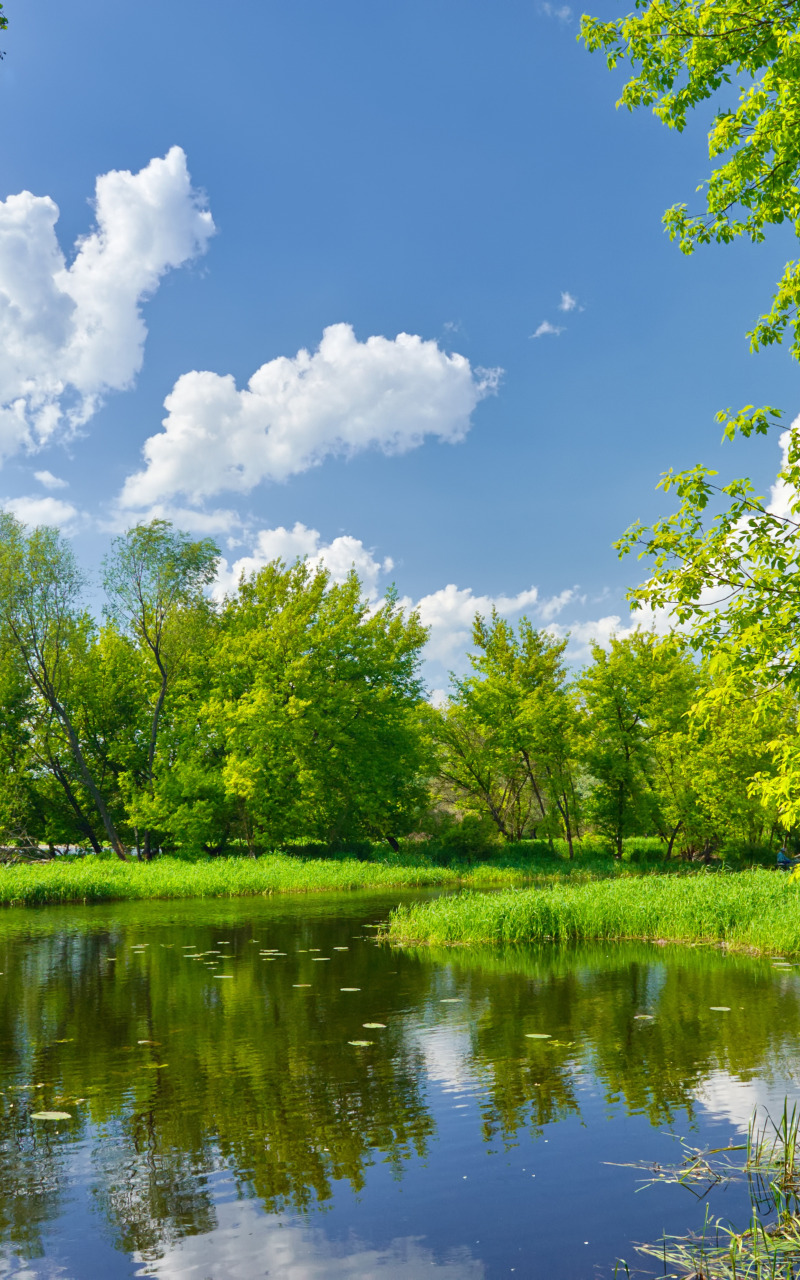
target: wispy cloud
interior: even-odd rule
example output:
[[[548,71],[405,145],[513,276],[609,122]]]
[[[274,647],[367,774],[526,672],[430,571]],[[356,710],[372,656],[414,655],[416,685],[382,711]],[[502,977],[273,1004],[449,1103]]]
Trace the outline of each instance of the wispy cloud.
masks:
[[[564,23],[569,23],[572,18],[572,10],[570,6],[565,4],[561,5],[550,3],[549,0],[545,0],[541,5],[541,13],[547,17],[556,19]]]
[[[40,470],[33,473],[34,477],[41,485],[47,489],[52,490],[62,489],[68,487],[68,482],[63,479],[56,476],[48,470]]]
[[[565,330],[563,326],[554,325],[547,320],[543,320],[539,325],[533,334],[529,335],[533,339],[537,339],[547,335],[558,336]]]
[[[569,312],[574,310],[578,305],[578,300],[567,291],[562,291],[561,296],[561,300],[559,304],[559,310],[563,312]]]

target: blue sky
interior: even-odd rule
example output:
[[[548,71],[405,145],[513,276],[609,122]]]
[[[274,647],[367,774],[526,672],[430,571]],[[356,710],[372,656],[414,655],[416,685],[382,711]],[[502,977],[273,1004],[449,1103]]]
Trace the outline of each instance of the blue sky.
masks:
[[[654,487],[662,470],[704,461],[730,475],[748,472],[766,490],[779,462],[776,440],[721,446],[713,412],[724,405],[771,402],[795,416],[797,372],[785,350],[750,356],[745,337],[793,248],[787,237],[682,257],[660,226],[664,207],[693,196],[707,169],[704,120],[675,136],[649,116],[614,111],[621,78],[576,43],[578,9],[540,2],[457,0],[244,0],[233,7],[186,0],[123,6],[92,0],[8,0],[0,79],[3,137],[0,146],[0,495],[22,518],[59,520],[87,564],[97,565],[114,530],[154,512],[218,536],[231,574],[272,554],[326,556],[334,572],[354,559],[373,592],[392,581],[433,626],[429,680],[440,685],[459,657],[476,602],[574,631],[576,656],[590,633],[606,634],[638,569],[618,560],[610,544],[629,523],[669,509]],[[623,8],[606,1],[593,9],[609,17]],[[561,332],[532,337],[544,322]]]

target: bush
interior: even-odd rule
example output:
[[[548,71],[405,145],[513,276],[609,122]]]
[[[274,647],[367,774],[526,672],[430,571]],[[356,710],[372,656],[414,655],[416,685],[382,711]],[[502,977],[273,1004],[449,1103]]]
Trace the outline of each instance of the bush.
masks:
[[[454,820],[442,825],[436,836],[431,839],[429,849],[434,860],[444,865],[456,861],[471,863],[496,857],[503,851],[504,843],[495,825],[491,820],[475,814],[467,814],[460,821]]]

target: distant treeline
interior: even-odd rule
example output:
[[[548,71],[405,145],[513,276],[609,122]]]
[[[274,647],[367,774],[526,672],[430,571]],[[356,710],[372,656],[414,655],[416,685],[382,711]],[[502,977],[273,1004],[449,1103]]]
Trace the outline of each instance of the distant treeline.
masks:
[[[83,605],[84,580],[69,544],[52,528],[27,529],[8,513],[0,519],[0,844],[112,849],[122,858],[168,852],[255,852],[305,843],[357,849],[359,842],[419,837],[452,854],[487,853],[509,841],[600,836],[621,855],[624,837],[658,834],[667,852],[708,852],[727,840],[768,843],[779,829],[777,803],[761,798],[765,780],[774,784],[775,745],[796,730],[793,703],[755,717],[749,691],[714,702],[714,673],[697,662],[682,642],[641,633],[593,649],[590,665],[571,678],[564,664],[565,643],[523,619],[516,629],[499,616],[475,619],[470,676],[453,681],[449,699],[437,708],[427,702],[419,671],[426,633],[416,613],[402,610],[391,592],[377,608],[365,600],[356,574],[338,583],[322,568],[273,562],[243,581],[221,604],[208,598],[220,555],[212,541],[195,541],[163,520],[137,526],[116,540],[104,565],[105,608],[99,621]]]

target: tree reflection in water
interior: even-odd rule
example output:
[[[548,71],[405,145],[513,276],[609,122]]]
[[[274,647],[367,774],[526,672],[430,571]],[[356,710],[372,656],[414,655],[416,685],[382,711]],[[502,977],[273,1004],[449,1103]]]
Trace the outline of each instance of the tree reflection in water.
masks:
[[[307,1214],[331,1201],[338,1182],[360,1191],[374,1162],[385,1162],[399,1181],[412,1158],[426,1156],[436,1132],[431,1103],[430,1053],[421,1029],[441,1027],[457,1068],[478,1094],[485,1141],[493,1148],[580,1112],[580,1081],[594,1078],[609,1099],[663,1127],[693,1110],[702,1083],[721,1070],[745,1081],[775,1069],[791,1074],[800,1023],[800,1004],[793,974],[778,975],[768,963],[711,951],[635,945],[547,949],[393,952],[352,936],[387,906],[353,899],[336,903],[141,905],[86,910],[7,913],[0,921],[0,1236],[4,1248],[29,1259],[42,1254],[44,1230],[63,1210],[77,1152],[88,1169],[93,1202],[117,1249],[152,1263],[188,1237],[212,1234],[219,1220],[218,1179],[232,1180],[236,1194],[273,1214]],[[58,1124],[30,1119],[33,1112],[51,1108],[68,1110],[75,1119]],[[260,953],[270,948],[288,953],[271,961]],[[374,1042],[362,1049],[347,1042],[362,1037]],[[525,1039],[527,1032],[547,1034],[550,1040]],[[366,1020],[387,1025],[364,1032]]]

